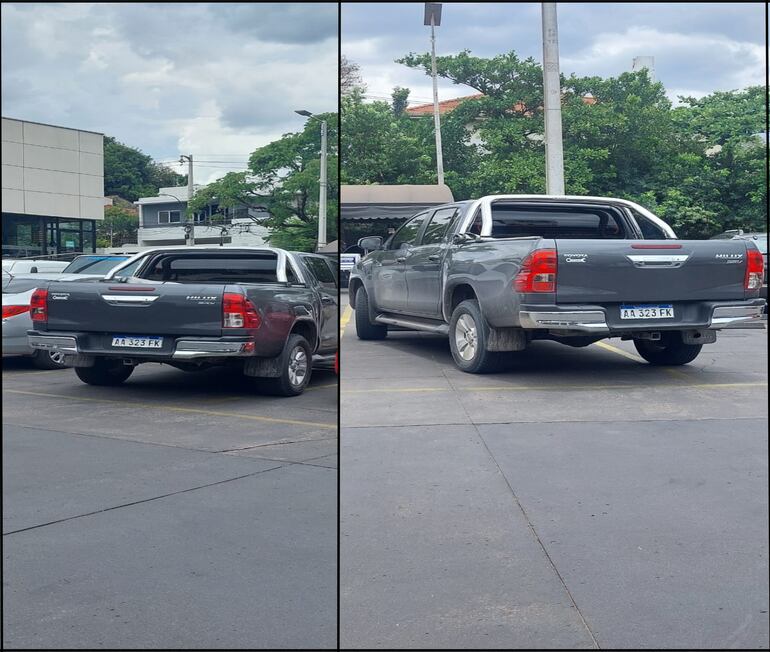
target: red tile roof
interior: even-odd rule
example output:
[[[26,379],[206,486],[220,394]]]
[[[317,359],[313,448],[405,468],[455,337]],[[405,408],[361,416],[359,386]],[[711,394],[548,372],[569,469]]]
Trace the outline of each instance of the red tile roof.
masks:
[[[439,114],[443,115],[452,111],[458,107],[463,101],[482,98],[485,95],[481,93],[442,101],[439,102]],[[427,116],[433,114],[433,103],[428,103],[406,108],[406,113],[412,117]],[[582,99],[585,104],[592,105],[597,102],[596,98],[592,96],[584,96]],[[514,111],[520,112],[525,109],[525,104],[518,102],[513,107]]]

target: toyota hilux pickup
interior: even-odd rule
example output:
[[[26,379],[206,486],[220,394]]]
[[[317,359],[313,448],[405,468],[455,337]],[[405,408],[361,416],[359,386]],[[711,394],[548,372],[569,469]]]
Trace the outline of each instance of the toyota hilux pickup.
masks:
[[[763,279],[763,256],[751,240],[679,240],[668,224],[641,206],[628,200],[596,197],[525,195],[495,195],[433,207],[412,217],[384,243],[380,237],[361,238],[358,245],[368,252],[352,271],[348,289],[359,339],[386,338],[389,328],[427,331],[447,335],[455,364],[465,372],[478,373],[495,370],[501,362],[500,352],[524,350],[532,340],[551,340],[580,348],[605,338],[631,339],[642,358],[655,365],[683,365],[695,359],[704,344],[715,342],[718,329],[763,327],[762,314],[765,301],[759,297]]]
[[[154,248],[131,257],[101,279],[90,282],[42,284],[31,296],[30,307],[33,329],[27,332],[29,344],[36,349],[61,352],[66,366],[74,367],[78,377],[85,383],[96,385],[117,385],[127,380],[136,366],[146,362],[164,363],[189,372],[224,365],[237,367],[265,392],[288,396],[300,394],[308,384],[313,365],[333,367],[338,338],[338,295],[336,270],[331,260],[314,254],[294,253],[275,248],[194,246]]]

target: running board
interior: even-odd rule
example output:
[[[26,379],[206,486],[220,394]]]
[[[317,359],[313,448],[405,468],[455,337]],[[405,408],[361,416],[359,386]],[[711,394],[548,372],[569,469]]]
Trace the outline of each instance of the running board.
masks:
[[[314,354],[312,360],[312,364],[313,368],[330,369],[334,368],[336,354],[332,353],[330,354]]]
[[[416,330],[448,335],[449,331],[449,326],[445,323],[438,322],[435,320],[423,319],[415,317],[404,318],[399,316],[385,315],[380,314],[375,318],[375,322],[388,325],[397,326],[409,330]]]

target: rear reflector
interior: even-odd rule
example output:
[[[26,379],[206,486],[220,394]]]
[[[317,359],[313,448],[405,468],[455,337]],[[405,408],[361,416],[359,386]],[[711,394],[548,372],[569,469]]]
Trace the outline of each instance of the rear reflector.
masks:
[[[632,244],[631,247],[633,249],[681,249],[683,245],[679,244]]]
[[[557,253],[555,249],[539,249],[526,256],[519,271],[514,279],[514,287],[517,292],[524,293],[552,293],[556,291],[557,262]]]
[[[223,296],[223,328],[241,328],[256,329],[260,327],[261,323],[261,319],[254,305],[248,298],[241,294],[237,293],[230,293],[226,292]]]
[[[763,257],[759,250],[755,248],[749,248],[747,251],[747,263],[744,284],[745,290],[757,290],[761,288],[763,283],[764,265]]]
[[[4,319],[26,313],[31,310],[29,305],[3,305],[2,308],[2,318]]]
[[[47,313],[48,289],[39,288],[34,291],[31,297],[30,304],[30,309],[31,319],[35,322],[46,322],[48,318]]]

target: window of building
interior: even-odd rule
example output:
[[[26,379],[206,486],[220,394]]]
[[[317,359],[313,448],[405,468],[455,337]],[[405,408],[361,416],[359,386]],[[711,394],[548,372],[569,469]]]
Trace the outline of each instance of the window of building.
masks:
[[[181,223],[181,211],[177,210],[167,210],[163,211],[158,211],[158,220],[159,224],[174,223]]]

